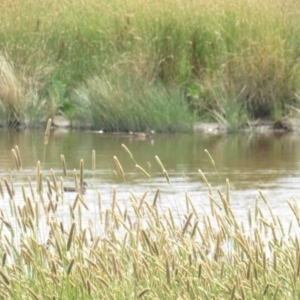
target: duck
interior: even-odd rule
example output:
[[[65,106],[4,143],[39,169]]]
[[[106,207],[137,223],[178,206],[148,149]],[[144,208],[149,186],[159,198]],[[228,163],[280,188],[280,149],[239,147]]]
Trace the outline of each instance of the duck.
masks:
[[[80,188],[79,186],[78,189],[75,187],[64,187],[64,191],[67,192],[77,192]],[[81,194],[84,194],[88,186],[86,182],[84,180],[82,189]]]
[[[144,139],[152,137],[153,134],[155,133],[154,130],[148,129],[144,132],[134,132],[130,131],[129,134],[133,136],[132,137],[139,139]]]

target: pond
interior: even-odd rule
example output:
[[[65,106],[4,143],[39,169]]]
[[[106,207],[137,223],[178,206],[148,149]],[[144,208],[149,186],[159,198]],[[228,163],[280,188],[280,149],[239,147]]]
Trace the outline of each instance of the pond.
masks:
[[[296,220],[286,201],[298,200],[300,192],[300,136],[289,134],[246,134],[222,135],[176,134],[169,135],[155,134],[150,138],[138,139],[129,134],[103,134],[91,131],[74,131],[52,130],[45,152],[44,141],[44,130],[34,130],[16,131],[2,130],[0,136],[0,176],[8,178],[11,174],[15,187],[24,184],[28,189],[28,176],[36,187],[36,175],[37,161],[40,161],[44,178],[49,175],[52,168],[58,180],[63,174],[61,163],[61,154],[65,157],[67,172],[64,185],[74,186],[74,168],[79,176],[79,160],[84,159],[84,177],[89,186],[84,197],[89,206],[93,208],[86,212],[86,221],[91,220],[96,224],[99,213],[99,208],[97,202],[98,194],[100,194],[103,208],[110,207],[115,188],[118,204],[123,208],[129,206],[132,197],[138,200],[148,191],[146,198],[151,204],[159,188],[159,204],[162,209],[170,208],[180,221],[186,210],[186,194],[191,198],[199,215],[210,212],[210,201],[208,195],[208,189],[198,170],[204,173],[213,190],[213,196],[217,202],[222,203],[217,190],[225,194],[226,181],[228,177],[230,185],[230,198],[231,206],[238,219],[243,220],[247,215],[248,208],[254,211],[256,198],[268,216],[268,210],[260,195],[259,190],[263,193],[274,212],[288,222],[292,219]],[[17,172],[11,150],[16,145],[20,148],[23,168],[22,172]],[[9,211],[9,197],[5,188],[4,200],[0,206],[3,211]],[[73,203],[77,193],[65,193],[65,203]],[[124,176],[120,176],[114,157],[118,159],[124,171]],[[58,212],[63,220],[67,206],[60,206]],[[96,152],[96,168],[92,169],[92,150]],[[160,159],[169,177],[169,183],[156,157]],[[150,179],[140,170],[136,168],[136,163],[149,174]],[[22,202],[22,192],[16,194],[16,200]],[[132,159],[122,144],[126,146],[132,154]]]

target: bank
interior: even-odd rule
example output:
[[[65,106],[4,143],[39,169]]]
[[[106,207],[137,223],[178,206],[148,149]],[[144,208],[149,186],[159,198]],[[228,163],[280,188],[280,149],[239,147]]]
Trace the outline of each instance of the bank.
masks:
[[[74,1],[66,3],[56,0],[49,2],[38,0],[33,2],[20,1],[1,1],[0,52],[0,123],[12,127],[19,126],[35,127],[46,123],[48,118],[58,114],[66,116],[73,124],[88,119],[96,129],[103,127],[110,131],[130,130],[141,131],[151,126],[164,132],[191,131],[195,122],[217,122],[229,126],[230,131],[235,131],[250,120],[280,120],[289,114],[290,109],[299,109],[300,81],[299,55],[300,7],[298,2],[290,0],[285,2],[266,0],[263,5],[255,1],[226,0],[218,1],[190,1],[180,0],[171,3],[167,0],[155,2],[113,0],[109,1]]]

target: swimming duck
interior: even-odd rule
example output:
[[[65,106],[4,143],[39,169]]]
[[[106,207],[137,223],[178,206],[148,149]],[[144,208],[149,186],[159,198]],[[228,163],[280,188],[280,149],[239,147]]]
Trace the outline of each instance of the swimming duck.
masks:
[[[77,192],[80,188],[79,186],[77,191],[76,187],[64,187],[64,191],[67,192]],[[84,194],[86,190],[88,185],[87,184],[84,180],[82,189],[81,193]]]
[[[135,138],[139,139],[143,139],[150,138],[154,133],[154,131],[152,130],[148,129],[144,132],[134,132],[130,131],[129,134],[131,135]]]

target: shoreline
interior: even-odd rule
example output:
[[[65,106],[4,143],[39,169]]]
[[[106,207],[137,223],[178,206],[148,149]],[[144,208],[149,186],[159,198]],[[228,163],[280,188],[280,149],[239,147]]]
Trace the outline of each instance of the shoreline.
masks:
[[[289,133],[300,134],[300,120],[293,118],[284,118],[284,119],[276,121],[258,120],[254,121],[250,121],[239,126],[239,128],[235,131],[231,131],[229,126],[227,125],[215,122],[194,122],[192,133],[199,134],[218,134],[241,133],[258,133],[262,134],[275,133]],[[70,121],[66,118],[62,116],[54,116],[52,124],[55,128],[74,129]],[[82,123],[76,128],[83,129],[87,129],[92,128],[92,124],[86,124]]]
[[[300,120],[292,118],[285,118],[277,121],[270,121],[262,120],[250,121],[239,126],[238,130],[231,131],[229,126],[215,122],[214,123],[206,122],[196,122],[193,127],[193,133],[217,134],[240,133],[258,133],[262,134],[275,133],[289,133],[300,134]]]

